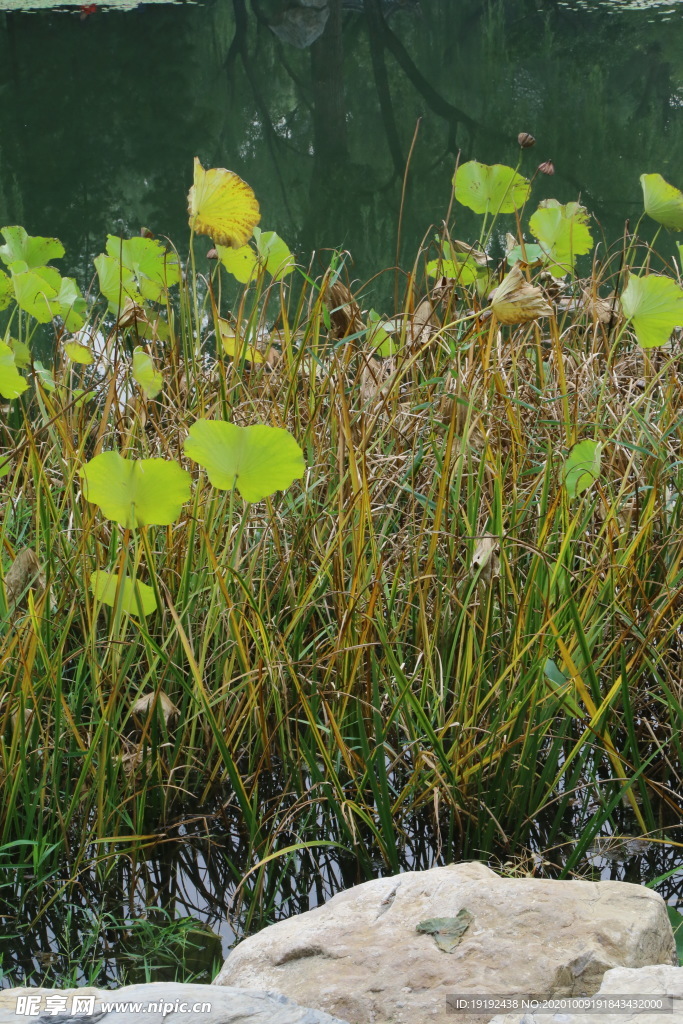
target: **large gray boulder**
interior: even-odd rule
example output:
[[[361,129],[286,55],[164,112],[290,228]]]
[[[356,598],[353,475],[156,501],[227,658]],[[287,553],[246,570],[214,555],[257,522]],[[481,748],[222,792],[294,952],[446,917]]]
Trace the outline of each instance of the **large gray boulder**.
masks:
[[[597,992],[605,972],[613,967],[676,963],[674,939],[662,898],[649,889],[628,883],[501,878],[481,863],[466,863],[373,880],[339,894],[321,907],[269,927],[239,944],[230,954],[213,985],[236,985],[249,989],[274,989],[305,1005],[313,1006],[360,1024],[473,1024],[492,1017],[448,1012],[446,996],[456,994],[582,995]],[[433,919],[447,919],[445,926],[434,925]]]
[[[280,994],[260,991],[244,991],[233,987],[217,988],[213,986],[170,983],[161,982],[129,986],[109,991],[87,988],[69,989],[17,988],[0,991],[0,1024],[17,1024],[22,1021],[37,1024],[168,1024],[347,1024],[325,1013],[300,1006]]]
[[[592,1012],[588,1014],[577,1012],[549,1015],[530,1013],[519,1013],[497,1016],[491,1020],[490,1024],[561,1024],[665,1024],[683,1024],[683,967],[659,965],[638,968],[615,968],[606,972],[597,995],[615,998],[625,996],[625,1005],[637,996],[646,997],[644,1004],[648,1002],[647,997],[672,996],[672,1012],[652,1012],[637,1008],[631,1009],[626,1005],[616,1013]]]

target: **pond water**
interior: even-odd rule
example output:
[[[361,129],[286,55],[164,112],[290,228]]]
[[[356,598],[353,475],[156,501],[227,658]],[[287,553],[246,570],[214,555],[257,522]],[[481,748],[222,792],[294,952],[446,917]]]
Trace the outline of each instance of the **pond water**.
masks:
[[[538,144],[521,154],[522,170],[531,175],[542,161],[553,160],[557,173],[539,180],[535,198],[582,199],[611,240],[642,212],[639,174],[654,171],[683,186],[683,0],[457,0],[333,0],[320,10],[287,0],[195,0],[96,4],[0,1],[0,225],[22,223],[31,234],[57,235],[67,247],[66,265],[86,286],[94,272],[91,259],[104,249],[107,233],[137,233],[143,225],[185,249],[188,234],[185,199],[196,154],[206,166],[229,166],[252,184],[262,205],[262,227],[276,229],[302,258],[313,250],[348,249],[355,276],[364,281],[398,260],[409,267],[423,240],[447,213],[456,158],[517,164],[517,133],[532,132]],[[235,877],[248,868],[222,812],[208,810],[198,826],[176,823],[177,832],[146,862],[108,881],[108,911],[118,920],[152,905],[209,922],[227,945],[253,921],[235,906]],[[58,903],[30,935],[5,924],[5,966],[18,980],[55,954],[55,936],[72,928],[72,948],[77,948],[103,906],[96,871],[66,908]],[[258,901],[263,920],[305,910],[338,889],[362,880],[354,862],[305,854],[265,879]],[[674,870],[681,859],[674,847],[653,847],[619,859],[595,853],[594,863],[603,876],[643,881]],[[428,867],[436,861],[437,838],[416,825],[414,847],[406,851],[404,867]],[[115,979],[102,930],[90,929],[99,939],[90,952],[104,982]],[[674,873],[659,890],[673,903],[683,898],[683,877]],[[5,906],[16,906],[23,895],[8,883]],[[473,225],[458,212],[458,235],[466,238]]]
[[[56,235],[67,245],[67,264],[84,281],[92,275],[92,258],[103,250],[107,233],[138,232],[142,225],[186,248],[188,234],[185,204],[195,154],[207,165],[231,167],[252,184],[262,204],[262,227],[276,229],[302,257],[322,248],[346,248],[352,253],[355,275],[363,281],[397,261],[410,266],[425,235],[447,215],[455,158],[517,164],[517,133],[531,131],[538,144],[522,154],[522,171],[531,174],[542,161],[552,159],[557,172],[536,182],[535,198],[581,199],[613,240],[642,210],[639,174],[656,171],[680,185],[683,162],[683,4],[678,0],[502,0],[331,0],[319,12],[294,0],[200,0],[194,3],[53,3],[43,0],[0,2],[0,224],[22,223],[30,233]],[[400,240],[397,231],[406,163],[412,145]],[[461,210],[456,230],[460,238],[475,230]]]

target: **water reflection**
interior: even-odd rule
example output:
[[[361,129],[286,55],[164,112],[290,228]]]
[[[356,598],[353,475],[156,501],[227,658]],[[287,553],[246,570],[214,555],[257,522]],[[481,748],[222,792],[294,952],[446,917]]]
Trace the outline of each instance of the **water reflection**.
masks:
[[[146,3],[124,14],[98,6],[97,14],[82,21],[73,10],[0,13],[0,223],[23,223],[31,233],[58,235],[67,244],[67,268],[87,281],[108,233],[137,232],[142,223],[184,245],[187,238],[185,203],[195,154],[206,164],[230,166],[253,184],[262,203],[264,227],[277,229],[301,254],[327,246],[350,249],[358,276],[364,279],[399,258],[408,267],[431,224],[438,224],[448,209],[455,158],[518,163],[517,132],[534,133],[538,146],[522,154],[522,170],[531,174],[542,160],[554,160],[556,176],[537,179],[534,198],[581,199],[599,219],[609,239],[621,233],[625,218],[637,219],[641,209],[639,174],[655,170],[677,183],[683,163],[683,78],[679,57],[683,44],[683,21],[664,21],[675,9],[663,3],[636,10],[621,4],[559,4],[552,0],[502,0],[483,5],[477,0],[330,1],[318,10],[323,31],[295,38],[284,29],[303,8],[288,0],[205,0],[196,4]],[[459,210],[457,236],[478,233],[478,223]],[[413,149],[404,196],[404,170]],[[403,207],[400,247],[396,226]]]
[[[358,849],[347,849],[321,803],[306,822],[293,814],[298,802],[286,796],[287,781],[264,772],[262,817],[271,821],[278,838],[274,848],[284,851],[304,838],[322,845],[283,853],[244,878],[256,862],[233,793],[218,794],[202,813],[183,811],[159,833],[159,841],[138,855],[127,852],[80,872],[72,884],[64,885],[74,867],[65,861],[59,875],[36,887],[29,873],[5,874],[0,896],[0,954],[4,985],[42,978],[44,984],[95,983],[107,987],[127,981],[185,979],[208,980],[235,941],[272,922],[312,909],[338,892],[371,878],[394,873],[382,859],[372,834],[359,825]],[[463,847],[451,842],[447,818],[435,822],[433,812],[422,812],[403,822],[399,870],[421,870],[460,859],[482,859],[502,875],[559,878],[583,828],[591,800],[576,801],[563,815],[559,833],[550,813],[530,826],[524,843],[479,850],[474,842]],[[629,811],[622,807],[614,814],[614,834],[597,836],[571,875],[644,884],[657,880],[656,889],[672,906],[683,904],[683,868],[677,843],[683,842],[683,828],[665,828],[645,841],[627,838],[638,833]],[[190,953],[178,953],[178,935],[191,935]],[[273,819],[271,802],[279,809]]]

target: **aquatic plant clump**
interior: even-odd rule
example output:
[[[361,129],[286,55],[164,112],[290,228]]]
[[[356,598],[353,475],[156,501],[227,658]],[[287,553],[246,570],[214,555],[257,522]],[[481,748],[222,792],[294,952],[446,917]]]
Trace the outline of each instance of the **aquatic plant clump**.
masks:
[[[561,876],[589,873],[596,840],[621,833],[678,853],[683,721],[680,674],[683,578],[680,333],[683,322],[680,252],[666,231],[677,228],[681,193],[657,174],[643,174],[644,217],[661,228],[656,247],[633,233],[595,251],[598,225],[579,202],[533,201],[533,181],[512,168],[466,161],[455,173],[454,215],[417,254],[402,301],[389,308],[348,286],[343,253],[305,269],[274,230],[259,230],[260,211],[251,187],[223,167],[204,170],[197,160],[188,200],[189,256],[153,238],[109,236],[95,262],[99,295],[60,275],[61,242],[10,226],[1,230],[0,481],[3,493],[0,617],[2,854],[13,879],[0,893],[8,978],[36,980],[39,967],[15,956],[26,929],[12,917],[21,890],[33,933],[59,934],[68,908],[72,952],[95,921],[88,981],[112,980],[102,956],[115,926],[98,901],[113,876],[123,904],[166,842],[206,841],[232,901],[231,924],[239,936],[285,912],[317,878],[357,880],[408,866],[477,856]],[[457,239],[460,206],[480,216],[479,239]],[[68,976],[57,964],[40,975],[55,982]]]

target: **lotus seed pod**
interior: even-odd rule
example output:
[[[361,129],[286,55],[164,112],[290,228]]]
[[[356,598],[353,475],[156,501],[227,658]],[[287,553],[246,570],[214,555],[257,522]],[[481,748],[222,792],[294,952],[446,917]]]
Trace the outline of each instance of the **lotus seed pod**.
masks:
[[[523,149],[530,148],[535,145],[536,140],[530,133],[524,132],[518,133],[518,142],[519,146]]]
[[[552,161],[548,160],[540,164],[537,171],[547,175],[552,175],[555,173],[555,169],[554,165]]]

